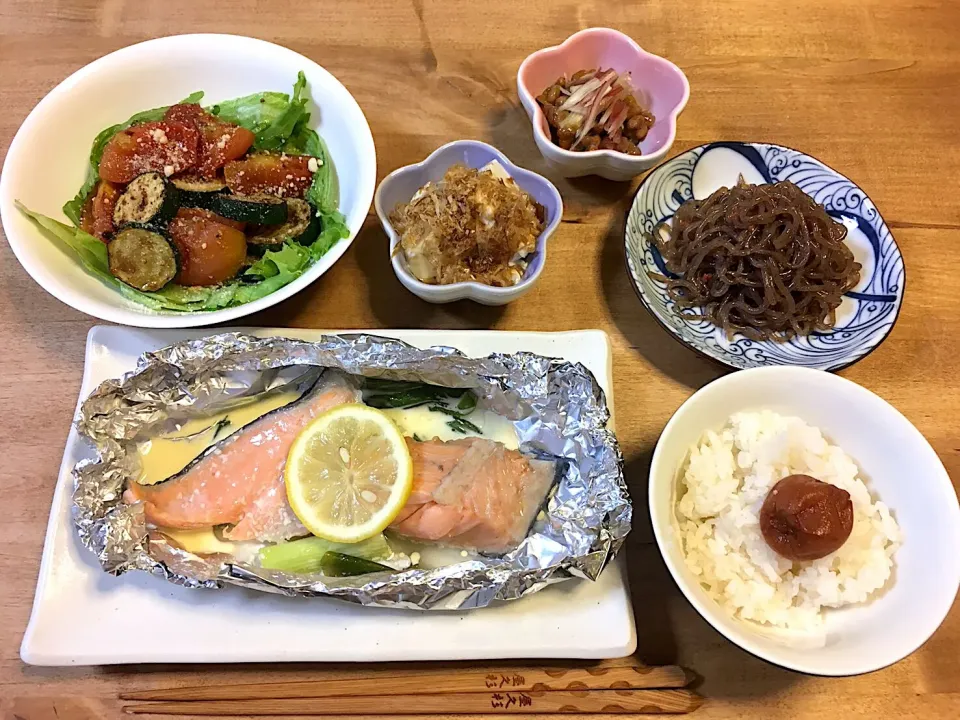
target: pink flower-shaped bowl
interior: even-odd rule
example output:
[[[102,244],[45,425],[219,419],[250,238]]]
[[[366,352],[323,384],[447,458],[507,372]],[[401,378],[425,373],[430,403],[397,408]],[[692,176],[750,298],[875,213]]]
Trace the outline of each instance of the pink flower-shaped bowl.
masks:
[[[680,69],[670,61],[645,51],[629,36],[609,28],[588,28],[573,35],[560,45],[543,49],[528,56],[519,67],[517,79],[519,97],[531,120],[534,138],[544,158],[566,178],[593,174],[614,180],[625,181],[658,164],[665,158],[675,138],[677,118],[686,105],[690,93],[688,80]],[[573,74],[579,70],[599,67],[612,68],[619,72],[630,72],[639,103],[656,117],[656,121],[640,147],[642,156],[633,156],[610,150],[575,152],[562,149],[552,141],[546,119],[535,98],[559,77]]]

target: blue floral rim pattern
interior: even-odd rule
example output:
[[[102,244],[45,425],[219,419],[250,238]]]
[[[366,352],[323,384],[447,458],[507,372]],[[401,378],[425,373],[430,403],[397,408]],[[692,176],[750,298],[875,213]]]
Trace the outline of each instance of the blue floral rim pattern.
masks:
[[[683,344],[737,370],[772,365],[794,365],[831,371],[846,367],[867,355],[885,339],[894,326],[902,303],[905,285],[904,262],[898,246],[875,205],[856,184],[819,161],[796,150],[772,144],[723,142],[700,146],[675,157],[652,171],[641,183],[627,218],[625,244],[628,272],[640,298],[651,314]],[[696,317],[695,310],[679,311],[668,295],[665,284],[650,277],[650,273],[665,274],[662,258],[649,240],[655,225],[671,218],[682,203],[694,197],[694,186],[698,187],[697,197],[704,197],[707,190],[736,182],[739,173],[750,182],[792,181],[848,228],[847,242],[863,266],[860,284],[845,296],[832,331],[792,339],[786,342],[754,341],[737,334],[730,340],[717,326]],[[723,177],[725,182],[710,184],[714,177]]]

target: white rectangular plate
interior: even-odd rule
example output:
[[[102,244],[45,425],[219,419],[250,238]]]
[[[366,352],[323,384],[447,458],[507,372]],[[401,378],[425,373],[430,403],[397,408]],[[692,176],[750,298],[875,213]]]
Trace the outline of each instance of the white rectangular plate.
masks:
[[[115,577],[103,572],[92,554],[80,545],[71,520],[72,466],[91,452],[71,428],[62,463],[47,532],[33,609],[21,648],[21,658],[28,664],[57,666],[126,663],[296,661],[393,661],[522,658],[606,658],[630,655],[636,648],[636,633],[622,557],[603,572],[597,582],[573,580],[550,587],[528,598],[478,610],[424,612],[370,608],[324,598],[290,598],[228,586],[219,590],[187,590],[140,571]],[[613,412],[611,352],[608,338],[601,330],[557,333],[416,330],[412,331],[375,331],[421,347],[452,346],[471,356],[526,351],[582,363],[594,373]],[[81,399],[105,380],[133,370],[140,355],[180,340],[212,334],[209,330],[141,330],[118,327],[93,327],[88,336]],[[251,329],[256,335],[286,335],[315,341],[324,333],[316,330]]]

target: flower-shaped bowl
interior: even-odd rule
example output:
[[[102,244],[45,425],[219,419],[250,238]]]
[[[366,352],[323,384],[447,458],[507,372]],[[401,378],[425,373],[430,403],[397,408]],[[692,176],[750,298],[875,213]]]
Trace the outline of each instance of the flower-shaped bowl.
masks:
[[[659,164],[666,156],[676,137],[677,118],[687,104],[690,90],[686,76],[675,64],[642,48],[629,36],[609,28],[589,28],[574,34],[560,45],[539,50],[525,59],[518,70],[517,83],[519,97],[532,123],[535,142],[548,163],[567,178],[596,174],[612,180],[626,181]],[[655,116],[656,121],[640,145],[642,155],[634,156],[611,150],[576,152],[563,149],[552,141],[546,118],[535,98],[560,77],[585,69],[602,67],[631,73],[638,102]]]
[[[563,213],[562,199],[556,187],[544,177],[515,165],[499,150],[483,142],[472,140],[460,140],[443,145],[421,162],[395,170],[382,181],[375,194],[374,204],[382,225],[390,240],[389,252],[394,271],[402,284],[420,298],[433,303],[445,303],[468,298],[483,305],[502,305],[518,298],[530,290],[539,277],[546,263],[546,243],[559,224]],[[389,215],[398,204],[409,202],[419,189],[429,182],[435,182],[441,179],[449,167],[458,163],[478,170],[494,160],[498,161],[517,184],[545,209],[546,226],[538,238],[535,252],[530,259],[523,278],[515,285],[507,287],[496,287],[476,282],[461,282],[443,285],[429,284],[421,281],[410,271],[403,253],[399,248],[400,236],[390,221]]]

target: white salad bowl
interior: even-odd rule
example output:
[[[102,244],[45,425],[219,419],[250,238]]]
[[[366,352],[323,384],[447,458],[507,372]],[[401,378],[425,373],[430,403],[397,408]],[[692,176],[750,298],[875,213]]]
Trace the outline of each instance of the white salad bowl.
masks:
[[[440,304],[465,299],[492,306],[503,305],[520,297],[532,288],[546,264],[546,242],[559,225],[563,214],[562,198],[554,185],[542,176],[513,164],[503,153],[488,144],[473,140],[459,140],[443,145],[421,162],[397,169],[384,178],[376,192],[374,204],[381,223],[390,241],[389,249],[392,266],[400,282],[415,295],[429,302]],[[494,161],[498,162],[518,185],[544,207],[546,227],[537,239],[536,249],[530,258],[523,278],[515,286],[497,287],[476,282],[460,282],[443,285],[428,284],[419,280],[409,268],[403,253],[399,248],[400,237],[388,216],[398,204],[409,202],[419,189],[429,182],[439,181],[451,166],[458,163],[478,170]]]
[[[839,376],[807,368],[771,367],[746,370],[726,376],[700,389],[679,408],[664,429],[652,458],[648,490],[650,513],[657,544],[675,581],[697,611],[724,636],[744,649],[772,663],[810,674],[835,676],[865,673],[890,665],[915,651],[935,632],[951,608],[960,585],[960,509],[954,487],[937,454],[923,436],[898,410],[870,391]],[[903,542],[894,555],[894,571],[886,586],[866,603],[825,611],[823,634],[816,637],[773,632],[732,616],[704,591],[683,558],[675,513],[676,487],[691,448],[708,429],[719,430],[735,412],[763,409],[797,417],[821,430],[828,441],[842,448],[855,462],[874,499],[885,503],[902,530]]]
[[[289,49],[257,39],[230,35],[198,34],[160,38],[117,50],[82,68],[55,87],[30,113],[12,141],[0,181],[0,216],[7,239],[22,266],[44,289],[66,304],[95,317],[126,325],[161,328],[200,326],[229,321],[263,310],[301,291],[328,270],[344,254],[360,228],[369,209],[375,185],[376,157],[371,131],[357,102],[340,82],[316,63]],[[74,196],[85,180],[92,141],[102,130],[144,110],[173,104],[197,90],[204,92],[204,105],[263,91],[290,92],[300,70],[306,75],[311,125],[326,143],[339,183],[339,205],[350,233],[291,283],[258,300],[239,306],[204,312],[155,311],[124,298],[119,291],[86,270],[73,252],[46,235],[14,205],[16,200],[36,212],[66,222],[60,207]]]

